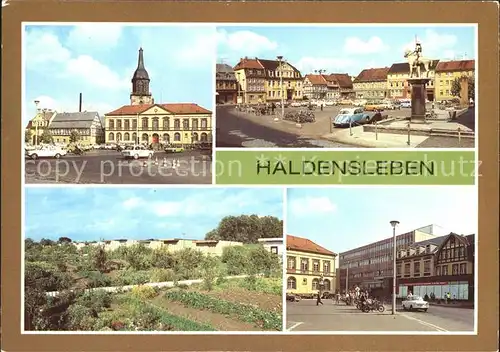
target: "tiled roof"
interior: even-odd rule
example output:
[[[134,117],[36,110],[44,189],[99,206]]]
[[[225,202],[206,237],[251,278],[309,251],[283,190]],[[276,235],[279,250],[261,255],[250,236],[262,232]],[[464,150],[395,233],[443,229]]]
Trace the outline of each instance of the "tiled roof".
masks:
[[[216,79],[218,80],[231,81],[236,81],[236,77],[235,73],[233,69],[230,65],[226,64],[216,64]]]
[[[444,235],[446,236],[441,236],[414,243],[409,246],[410,247],[426,246],[428,244],[433,244],[437,246],[439,246],[447,239],[449,235]]]
[[[292,250],[301,251],[320,254],[336,256],[337,254],[323,247],[308,239],[300,237],[293,236],[291,235],[287,235],[287,239],[286,246],[287,250]]]
[[[88,112],[77,112],[67,113],[69,112],[58,113],[50,124],[48,129],[61,128],[90,128],[96,116],[98,116],[98,112]]]
[[[445,61],[439,62],[439,63],[436,68],[436,72],[443,72],[462,71],[466,71],[475,70],[475,60],[460,60],[458,61]]]
[[[210,114],[210,111],[196,104],[192,103],[175,103],[171,104],[153,104],[131,105],[126,105],[104,115],[108,116],[112,116],[129,115],[139,114],[149,109],[154,106],[160,107],[172,113],[177,114]]]
[[[257,59],[264,68],[268,70],[274,70],[278,69],[280,62],[277,60],[273,60],[261,59],[257,58]],[[296,72],[300,72],[298,69],[288,62],[285,62]]]
[[[375,68],[365,69],[356,77],[355,82],[367,82],[386,81],[387,79],[387,74],[389,70],[389,67],[385,67],[383,68]]]
[[[315,74],[308,74],[304,77],[306,78],[314,85],[326,85],[327,83],[327,81],[323,75]]]
[[[343,88],[352,88],[353,86],[351,77],[346,73],[334,73],[325,76],[327,80],[332,81],[336,81],[338,82],[340,87]]]
[[[234,70],[247,69],[265,69],[257,59],[241,58],[239,62],[234,68]]]
[[[388,74],[393,74],[408,73],[410,72],[410,68],[408,62],[403,62],[405,63],[396,63],[392,65],[389,69]],[[437,66],[439,66],[439,60],[432,60],[429,69],[432,70],[437,70]]]

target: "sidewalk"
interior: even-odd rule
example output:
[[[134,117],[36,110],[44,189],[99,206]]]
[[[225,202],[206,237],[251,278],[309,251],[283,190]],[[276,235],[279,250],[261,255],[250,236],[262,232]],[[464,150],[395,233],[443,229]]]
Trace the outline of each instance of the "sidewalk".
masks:
[[[414,148],[429,138],[429,136],[413,135],[410,136],[410,145],[408,145],[408,136],[404,134],[365,132],[363,126],[352,127],[351,131],[347,128],[343,130],[337,130],[333,133],[323,135],[322,138],[332,141],[360,146],[368,148]]]

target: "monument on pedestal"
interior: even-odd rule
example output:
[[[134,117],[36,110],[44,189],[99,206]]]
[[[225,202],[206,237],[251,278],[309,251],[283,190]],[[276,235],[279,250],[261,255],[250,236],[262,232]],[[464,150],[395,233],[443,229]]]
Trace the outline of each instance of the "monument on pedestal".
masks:
[[[464,75],[462,76],[461,76],[459,81],[460,83],[460,105],[463,109],[464,108],[469,106],[469,80],[468,76]]]
[[[410,72],[408,82],[411,86],[411,111],[410,122],[426,122],[426,85],[430,82],[429,73],[431,62],[429,59],[422,57],[422,45],[416,40],[416,45],[414,50],[406,50],[404,56],[408,61]],[[423,68],[425,72],[425,78],[422,72]]]

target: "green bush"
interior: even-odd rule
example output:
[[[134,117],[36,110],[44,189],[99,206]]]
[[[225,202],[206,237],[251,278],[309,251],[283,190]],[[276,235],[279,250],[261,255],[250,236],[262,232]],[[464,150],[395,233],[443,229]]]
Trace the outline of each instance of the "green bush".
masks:
[[[135,285],[139,285],[147,283],[150,281],[150,272],[148,271],[122,270],[124,271],[119,271],[117,276],[113,279],[113,285],[118,286]]]
[[[157,296],[158,292],[153,287],[149,286],[140,285],[140,286],[133,287],[131,291],[132,296],[138,299],[144,300],[151,299]]]
[[[36,262],[27,262],[25,265],[25,286],[31,288],[36,288],[45,291],[59,291],[70,288],[74,282],[72,278],[66,273],[59,272],[51,264]]]
[[[68,323],[67,330],[93,330],[93,327],[96,322],[97,313],[94,309],[78,304],[72,304],[66,311]]]
[[[112,298],[110,293],[103,290],[98,289],[90,292],[88,291],[79,296],[76,300],[76,303],[86,307],[92,309],[97,312],[99,312],[111,306]]]
[[[265,311],[255,307],[227,301],[223,300],[196,292],[190,291],[167,291],[164,297],[167,299],[180,302],[189,307],[211,311],[215,313],[229,315],[237,318],[240,320],[257,324],[258,326],[267,330],[282,330],[282,315],[274,312]]]
[[[86,279],[87,283],[86,284],[87,288],[92,288],[107,287],[111,286],[112,283],[111,278],[98,271],[83,271],[78,274],[80,274],[82,278]]]
[[[151,272],[150,281],[151,282],[163,282],[172,281],[174,282],[178,280],[177,277],[176,273],[171,269],[156,268]]]

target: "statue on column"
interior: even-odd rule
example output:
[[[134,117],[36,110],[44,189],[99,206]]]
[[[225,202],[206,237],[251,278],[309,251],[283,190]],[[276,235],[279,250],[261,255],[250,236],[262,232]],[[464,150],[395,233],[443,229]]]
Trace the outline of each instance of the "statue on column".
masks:
[[[421,68],[425,69],[427,79],[429,76],[429,68],[431,60],[423,57],[422,52],[422,46],[420,41],[416,40],[415,45],[415,50],[405,50],[404,56],[408,61],[410,69],[410,78],[422,78]]]

